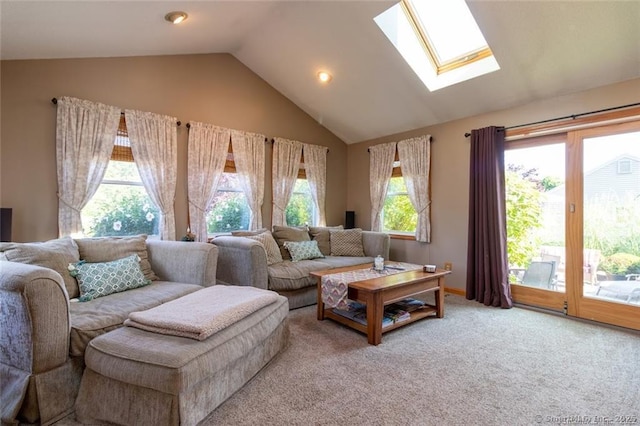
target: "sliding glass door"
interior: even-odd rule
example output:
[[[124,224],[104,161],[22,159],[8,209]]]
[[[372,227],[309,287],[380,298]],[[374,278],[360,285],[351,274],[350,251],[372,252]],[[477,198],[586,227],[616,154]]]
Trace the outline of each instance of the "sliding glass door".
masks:
[[[627,123],[619,125],[597,128],[569,133],[569,161],[575,178],[568,187],[569,229],[569,254],[574,264],[581,264],[582,268],[574,268],[570,290],[568,294],[569,314],[580,317],[636,329],[640,329],[640,123]]]
[[[570,315],[640,330],[640,122],[628,122],[508,143],[505,151],[508,250],[512,291],[515,302],[562,311]]]
[[[540,140],[511,143],[505,154],[505,172],[506,188],[508,251],[512,292],[516,300],[522,303],[558,310],[564,310],[566,285],[565,274],[566,263],[565,242],[565,159],[566,144],[563,137]]]

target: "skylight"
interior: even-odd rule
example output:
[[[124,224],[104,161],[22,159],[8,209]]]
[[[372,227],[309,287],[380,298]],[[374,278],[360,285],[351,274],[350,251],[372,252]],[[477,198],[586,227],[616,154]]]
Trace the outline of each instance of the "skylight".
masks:
[[[500,69],[480,30],[464,0],[403,0],[375,18],[377,24],[431,92]]]

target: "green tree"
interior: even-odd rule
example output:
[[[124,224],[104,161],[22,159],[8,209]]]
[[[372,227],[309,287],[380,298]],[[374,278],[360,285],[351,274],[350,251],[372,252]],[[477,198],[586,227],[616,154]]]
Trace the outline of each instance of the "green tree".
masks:
[[[541,194],[536,182],[528,179],[532,175],[529,171],[523,174],[518,173],[516,168],[511,167],[505,172],[506,188],[507,243],[508,260],[511,265],[526,266],[535,254],[539,244],[534,231],[542,226]]]
[[[383,230],[393,231],[414,232],[417,226],[417,214],[407,194],[407,189],[403,177],[392,177],[389,183],[389,186],[383,207]]]
[[[288,226],[299,226],[307,224],[313,224],[314,216],[314,204],[311,195],[309,183],[306,179],[297,179],[295,184],[293,193],[285,211],[287,223]]]

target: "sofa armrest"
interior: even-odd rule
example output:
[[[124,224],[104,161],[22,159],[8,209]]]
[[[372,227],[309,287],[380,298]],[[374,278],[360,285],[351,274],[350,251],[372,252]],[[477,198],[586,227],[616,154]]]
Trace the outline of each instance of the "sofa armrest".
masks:
[[[160,280],[206,286],[216,285],[216,273],[218,258],[218,248],[209,243],[197,242],[155,240],[147,239],[147,245],[149,260],[152,269]]]
[[[65,363],[69,356],[70,323],[68,295],[62,277],[56,271],[38,266],[7,261],[0,261],[0,363],[33,374],[48,371]]]
[[[213,244],[217,246],[219,251],[219,258],[217,274],[217,279],[224,283],[234,285],[251,286],[264,289],[268,289],[268,273],[266,252],[260,243],[254,240],[247,238],[231,236],[221,236],[213,239]]]
[[[389,259],[390,243],[390,237],[388,233],[369,231],[363,231],[363,236],[362,234],[364,252],[366,256],[373,257],[380,255],[385,259]]]

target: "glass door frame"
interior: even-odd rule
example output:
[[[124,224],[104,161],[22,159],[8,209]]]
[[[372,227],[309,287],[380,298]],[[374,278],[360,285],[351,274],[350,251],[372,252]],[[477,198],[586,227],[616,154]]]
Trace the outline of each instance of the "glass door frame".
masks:
[[[640,330],[640,307],[593,298],[584,296],[583,270],[584,246],[583,228],[584,224],[583,191],[583,141],[587,138],[640,131],[640,108],[636,107],[625,110],[615,111],[579,119],[520,128],[512,131],[506,130],[507,150],[554,143],[565,143],[566,180],[565,209],[565,292],[560,292],[511,284],[511,290],[514,302],[563,312],[570,316]]]
[[[597,298],[585,297],[583,281],[584,277],[583,265],[584,227],[584,176],[583,163],[584,139],[634,132],[640,132],[640,121],[629,122],[568,132],[567,145],[566,241],[566,284],[567,314],[575,317],[597,321],[624,327],[640,330],[640,306],[612,302]]]

